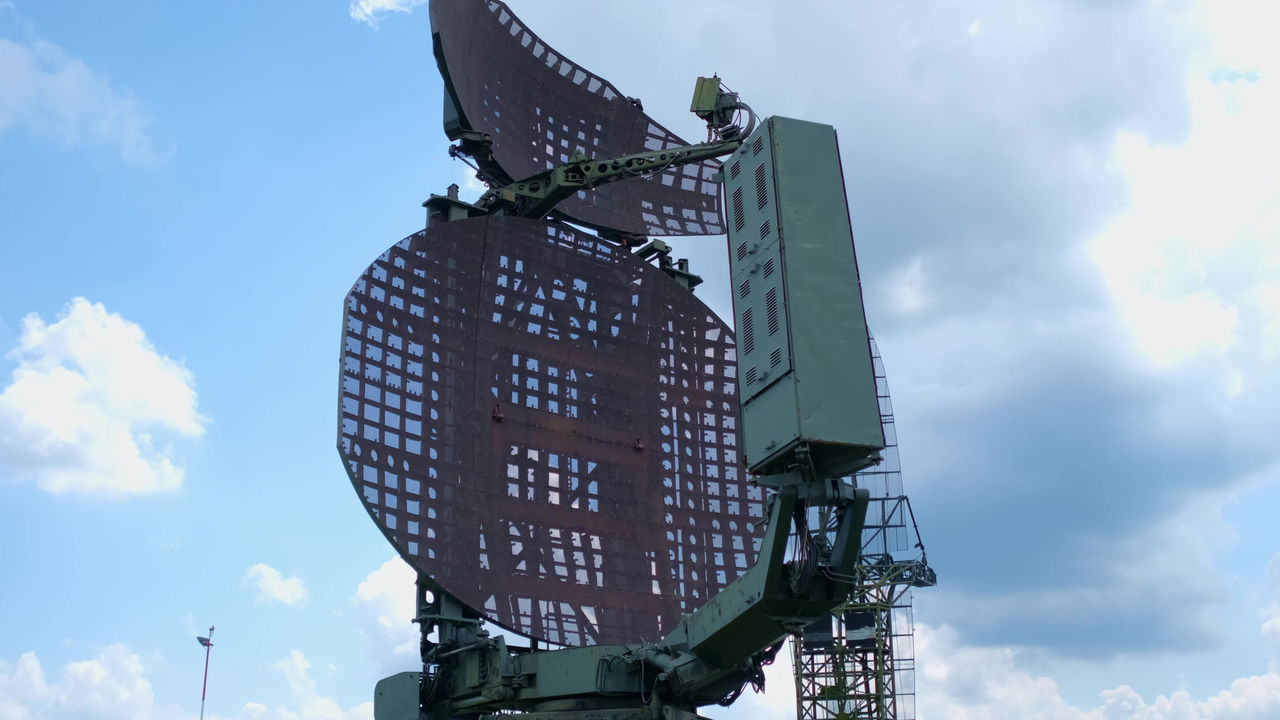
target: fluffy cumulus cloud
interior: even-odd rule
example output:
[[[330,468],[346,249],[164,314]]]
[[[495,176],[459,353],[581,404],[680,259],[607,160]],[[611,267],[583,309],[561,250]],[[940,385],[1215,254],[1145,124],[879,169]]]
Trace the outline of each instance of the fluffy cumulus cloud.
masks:
[[[260,603],[276,603],[292,606],[300,605],[307,597],[307,591],[303,579],[297,576],[284,577],[280,571],[264,563],[258,563],[248,568],[244,577],[244,581],[257,589],[256,601]]]
[[[138,656],[121,645],[111,645],[92,659],[68,663],[58,678],[49,679],[35,653],[25,653],[15,662],[0,660],[0,716],[17,720],[57,720],[75,718],[87,720],[130,720],[155,717],[152,713],[154,698],[151,686],[144,676],[144,668]]]
[[[791,720],[796,717],[795,684],[790,644],[782,648],[772,664],[765,667],[765,684],[763,692],[757,692],[749,686],[732,706],[723,708],[714,705],[700,708],[699,713],[715,720],[732,720],[736,718],[755,718],[761,720]]]
[[[349,7],[349,14],[352,19],[366,23],[376,28],[380,20],[391,13],[407,13],[426,2],[426,0],[351,0]]]
[[[416,616],[416,574],[400,557],[388,561],[373,571],[360,583],[352,600],[369,657],[384,676],[414,668],[419,665],[419,627],[411,622]]]
[[[76,297],[52,324],[33,314],[24,318],[18,344],[5,356],[18,364],[0,395],[0,468],[9,479],[32,482],[47,492],[103,496],[115,499],[173,491],[181,485],[185,473],[174,459],[173,450],[154,433],[196,438],[202,434],[207,420],[199,414],[193,376],[182,363],[158,352],[140,327],[101,305]]]
[[[92,659],[68,663],[57,678],[49,678],[35,653],[25,653],[15,661],[0,660],[0,716],[6,720],[194,720],[196,713],[173,707],[158,706],[140,657],[122,645],[111,645]],[[257,702],[247,702],[234,716],[204,715],[211,720],[372,720],[372,703],[366,702],[345,710],[335,698],[323,695],[310,672],[310,664],[302,654],[295,650],[275,665],[287,685],[289,704],[273,707]]]
[[[372,702],[367,702],[350,709],[344,709],[336,699],[320,694],[316,680],[310,675],[310,664],[299,650],[292,650],[287,658],[277,663],[277,667],[287,679],[294,708],[276,708],[276,716],[281,720],[369,720],[373,719]]]
[[[1258,386],[1261,364],[1273,365],[1280,356],[1280,291],[1274,281],[1280,271],[1280,190],[1271,173],[1280,158],[1280,143],[1260,142],[1280,120],[1280,96],[1271,85],[1280,69],[1280,52],[1258,27],[1280,21],[1280,10],[1268,5],[1245,13],[1237,3],[1213,3],[1203,7],[1210,43],[1196,73],[1186,80],[1192,109],[1191,130],[1186,142],[1174,147],[1157,145],[1138,133],[1120,133],[1115,142],[1115,157],[1130,185],[1130,207],[1094,240],[1091,250],[1124,321],[1151,363],[1165,368],[1198,358],[1218,362],[1228,393],[1235,396]]]
[[[145,164],[156,161],[157,155],[148,134],[149,119],[135,95],[52,43],[36,38],[5,38],[0,26],[0,134],[15,126],[68,147],[84,145],[108,147],[117,151],[128,161]],[[0,5],[0,13],[13,13],[12,5]]]
[[[983,648],[965,647],[959,643],[955,631],[947,627],[932,629],[926,626],[917,626],[916,634],[919,717],[930,720],[1011,720],[1015,718],[1035,718],[1039,720],[1081,720],[1089,716],[1066,703],[1059,694],[1058,686],[1052,679],[1027,673],[1018,666],[1015,654],[1007,648]],[[1095,714],[1092,720],[1102,720]]]
[[[1035,644],[1078,654],[1204,648],[1220,635],[1213,613],[1228,587],[1213,563],[1231,532],[1220,520],[1220,508],[1247,480],[1276,479],[1280,458],[1269,430],[1280,419],[1273,399],[1280,390],[1274,330],[1280,317],[1270,300],[1280,266],[1280,194],[1264,178],[1274,147],[1264,131],[1276,117],[1275,91],[1249,79],[1280,72],[1273,48],[1255,37],[1258,18],[1241,4],[1107,6],[1106,13],[1136,13],[1125,26],[1135,54],[1098,86],[1104,90],[1132,71],[1151,74],[1128,91],[1088,93],[1059,72],[1052,93],[1083,93],[1065,106],[1080,117],[1004,130],[1030,167],[1007,166],[1005,176],[974,175],[1000,201],[983,214],[976,205],[958,214],[956,226],[917,246],[893,266],[923,265],[923,273],[900,273],[899,288],[922,287],[925,300],[894,305],[880,343],[890,367],[907,459],[910,447],[929,449],[906,462],[922,471],[911,485],[929,536],[947,539],[936,558],[947,578],[936,605],[968,638],[996,643]],[[1188,37],[1189,19],[1205,33],[1183,46],[1169,46],[1170,38]],[[1066,35],[1090,25],[1087,12],[1064,27]],[[997,26],[986,22],[979,43],[993,39]],[[1115,37],[1100,26],[1104,57]],[[995,225],[1020,217],[1020,229]],[[1041,184],[1035,195],[1005,205]],[[1030,145],[1057,137],[1054,147]],[[968,350],[940,355],[938,347]]]
[[[952,628],[917,627],[917,676],[919,680],[919,712],[922,720],[1150,720],[1267,720],[1280,716],[1280,676],[1274,662],[1268,672],[1235,680],[1225,689],[1205,699],[1196,699],[1183,690],[1160,696],[1148,702],[1126,684],[1100,693],[1096,707],[1082,708],[1065,702],[1054,679],[1028,671],[1017,653],[1007,648],[973,647],[963,645]]]
[[[1147,700],[1127,684],[1100,692],[1095,705],[1083,707],[1066,702],[1053,678],[1029,669],[1032,658],[1022,650],[966,645],[953,627],[920,625],[916,629],[916,648],[919,709],[922,720],[1018,719],[1041,720],[1268,720],[1280,716],[1280,553],[1275,554],[1268,567],[1269,585],[1266,595],[1272,601],[1259,632],[1271,642],[1271,659],[1264,671],[1229,681],[1224,689],[1200,699],[1182,689]]]

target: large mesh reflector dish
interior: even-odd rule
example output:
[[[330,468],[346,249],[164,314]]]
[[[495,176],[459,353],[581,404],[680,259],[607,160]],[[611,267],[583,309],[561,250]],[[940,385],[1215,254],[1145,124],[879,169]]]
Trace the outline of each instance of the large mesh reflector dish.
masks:
[[[763,532],[764,500],[760,487],[748,484],[740,464],[734,342],[729,329],[704,304],[657,269],[590,235],[538,220],[487,216],[436,225],[393,246],[368,268],[347,296],[339,447],[353,482],[379,526],[409,563],[501,626],[550,642],[568,645],[653,641],[753,564]]]
[[[461,127],[491,135],[493,158],[514,181],[566,163],[576,150],[600,159],[684,145],[684,141],[653,120],[611,84],[564,57],[538,38],[503,3],[474,0],[432,0],[430,7],[438,64],[457,109]],[[591,226],[615,229],[639,235],[706,235],[723,233],[719,207],[719,188],[713,179],[721,163],[713,160],[669,168],[661,173],[612,183],[567,199],[556,210]],[[584,38],[589,42],[620,43],[623,39],[603,35]]]

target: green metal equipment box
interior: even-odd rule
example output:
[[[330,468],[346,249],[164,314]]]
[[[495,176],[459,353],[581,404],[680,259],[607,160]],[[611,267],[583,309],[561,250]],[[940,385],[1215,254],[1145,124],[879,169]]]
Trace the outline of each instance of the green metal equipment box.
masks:
[[[830,125],[772,116],[753,132],[724,164],[730,259],[738,349],[738,376],[743,418],[743,456],[750,471],[765,474],[785,472],[796,462],[796,451],[805,446],[818,473],[826,477],[842,476],[875,462],[884,441],[859,277],[835,131]]]

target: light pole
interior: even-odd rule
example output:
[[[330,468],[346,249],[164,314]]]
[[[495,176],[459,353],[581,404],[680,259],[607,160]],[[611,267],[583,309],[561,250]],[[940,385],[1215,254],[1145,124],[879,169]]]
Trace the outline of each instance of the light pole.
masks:
[[[198,641],[206,650],[206,657],[204,673],[204,680],[202,688],[202,695],[200,716],[200,720],[203,720],[204,707],[207,690],[207,682],[209,659],[210,652],[213,645],[211,640],[215,627],[211,625],[209,629],[209,634],[207,637],[201,636],[196,637]]]

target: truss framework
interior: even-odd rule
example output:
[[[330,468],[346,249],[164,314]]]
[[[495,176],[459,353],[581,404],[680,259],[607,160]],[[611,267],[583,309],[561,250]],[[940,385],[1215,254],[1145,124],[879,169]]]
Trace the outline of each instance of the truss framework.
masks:
[[[916,719],[912,588],[933,586],[937,576],[928,565],[907,496],[903,492],[895,426],[884,366],[877,346],[872,339],[872,354],[886,444],[881,464],[855,475],[857,485],[871,490],[872,498],[863,535],[862,561],[856,572],[855,591],[827,622],[815,624],[793,638],[791,650],[795,669],[798,720],[912,720]],[[908,547],[914,533],[914,547]]]

